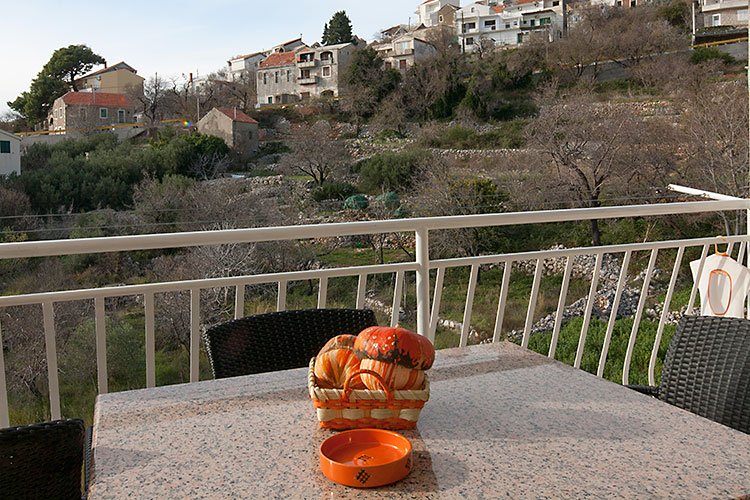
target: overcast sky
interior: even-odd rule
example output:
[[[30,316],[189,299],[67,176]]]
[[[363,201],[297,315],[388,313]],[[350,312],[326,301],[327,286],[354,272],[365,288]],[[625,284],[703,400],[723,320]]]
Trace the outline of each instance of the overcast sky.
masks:
[[[6,102],[14,99],[25,90],[55,49],[73,44],[86,44],[112,64],[124,60],[146,78],[156,72],[165,76],[179,76],[190,72],[203,74],[218,70],[232,57],[269,48],[274,45],[302,36],[304,42],[310,44],[320,40],[324,25],[336,11],[345,10],[351,20],[355,34],[371,42],[378,30],[402,23],[415,22],[418,0],[381,0],[377,2],[358,0],[297,0],[293,1],[227,0],[160,0],[119,2],[99,1],[22,0],[14,2],[4,2],[0,38],[4,61],[0,73],[0,113],[8,110]]]

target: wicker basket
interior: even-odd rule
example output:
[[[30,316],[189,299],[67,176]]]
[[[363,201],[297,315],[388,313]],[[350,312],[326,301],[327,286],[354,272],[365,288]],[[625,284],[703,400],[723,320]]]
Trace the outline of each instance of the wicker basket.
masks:
[[[418,390],[392,390],[386,387],[380,375],[370,370],[360,370],[351,374],[347,379],[343,389],[328,389],[317,386],[313,372],[315,357],[309,363],[308,382],[309,393],[316,409],[318,419],[321,427],[336,429],[369,428],[381,428],[394,430],[415,428],[422,408],[429,397],[429,381],[425,373],[423,389]],[[384,390],[350,389],[349,384],[352,379],[362,373],[374,376],[383,386]]]

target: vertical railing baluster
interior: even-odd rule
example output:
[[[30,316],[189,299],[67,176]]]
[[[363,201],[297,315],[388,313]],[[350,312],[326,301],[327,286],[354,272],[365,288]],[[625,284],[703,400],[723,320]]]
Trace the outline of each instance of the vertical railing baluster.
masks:
[[[394,288],[394,292],[392,304],[392,310],[390,322],[390,327],[396,327],[399,323],[399,315],[401,300],[401,295],[403,287],[404,277],[404,271],[397,271],[395,277]]]
[[[358,283],[356,301],[356,309],[363,309],[365,304],[365,299],[367,283],[368,274],[360,274],[358,279]]]
[[[521,346],[527,349],[530,338],[534,314],[537,302],[539,288],[540,284],[543,265],[543,259],[539,258],[537,260],[535,273],[528,307],[522,342]]]
[[[195,382],[199,381],[199,346],[200,338],[199,334],[200,326],[200,289],[196,288],[190,290],[190,297],[191,301],[190,312],[190,382]]]
[[[245,288],[246,288],[244,284],[238,284],[235,288],[235,307],[234,318],[239,319],[244,317],[245,293]]]
[[[155,375],[155,317],[154,294],[149,292],[144,295],[145,333],[145,346],[146,368],[146,387],[151,388],[156,386]]]
[[[288,282],[284,280],[278,281],[278,287],[277,300],[276,311],[282,311],[286,310],[287,286]]]
[[[645,302],[647,298],[651,277],[655,265],[658,249],[654,248],[651,253],[641,292],[627,349],[623,367],[623,375],[622,382],[626,386],[629,382],[629,370],[633,351]]]
[[[325,308],[327,303],[327,293],[328,277],[324,276],[320,278],[319,285],[317,307],[320,308]]]
[[[567,258],[556,312],[554,326],[548,354],[548,357],[554,358],[555,354],[562,322],[570,279],[574,257],[573,255],[569,255]]]
[[[433,297],[430,321],[429,327],[430,337],[434,339],[436,333],[436,329],[439,321],[439,313],[441,302],[443,285],[446,268],[441,266],[437,270],[435,287]]]
[[[698,268],[697,273],[694,279],[693,285],[688,303],[685,314],[690,316],[693,312],[694,304],[698,288],[698,284],[702,275],[703,270],[705,262],[708,253],[709,247],[708,243],[703,247]]]
[[[57,360],[54,318],[54,308],[52,302],[45,302],[42,304],[43,312],[43,321],[44,327],[49,390],[51,420],[57,420],[61,418],[61,414],[58,373]]]
[[[504,266],[503,276],[498,304],[493,335],[493,342],[499,342],[502,330],[502,326],[507,296],[512,269],[513,261],[507,261]]]
[[[590,321],[593,304],[596,298],[596,292],[598,285],[599,276],[603,258],[603,253],[598,253],[596,257],[595,266],[592,276],[592,279],[589,293],[585,308],[584,317],[574,364],[574,368],[580,368],[580,366],[584,352],[588,329]]]
[[[627,250],[624,255],[619,277],[617,287],[613,301],[611,305],[611,310],[598,367],[597,372],[597,376],[602,377],[603,375],[612,335],[621,298],[627,279],[627,272],[632,252],[633,251]]]
[[[655,387],[655,365],[660,343],[668,313],[674,289],[678,275],[685,247],[680,245],[674,264],[673,270],[662,311],[649,364],[648,373],[649,384]]]
[[[468,342],[468,337],[473,306],[473,301],[478,277],[479,265],[477,264],[472,264],[467,293],[463,321],[459,346],[462,347],[466,346]]]
[[[430,337],[429,326],[430,317],[429,276],[429,266],[430,262],[429,253],[429,244],[428,229],[424,227],[415,230],[416,243],[415,248],[417,269],[416,272],[416,290],[417,312],[417,333],[428,337],[430,341],[434,343],[434,336]]]
[[[99,394],[105,394],[108,392],[107,373],[106,325],[105,308],[105,301],[103,297],[95,297],[95,328],[96,346],[97,372],[98,390]]]
[[[9,416],[9,411],[5,369],[4,360],[2,334],[2,328],[0,324],[0,427],[10,427]]]

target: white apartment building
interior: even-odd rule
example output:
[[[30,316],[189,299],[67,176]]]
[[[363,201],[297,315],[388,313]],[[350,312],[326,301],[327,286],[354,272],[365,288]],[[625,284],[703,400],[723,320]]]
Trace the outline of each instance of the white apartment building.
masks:
[[[748,26],[748,0],[700,0],[701,9],[701,13],[703,17],[704,26],[708,27],[715,26],[727,26],[744,27]]]
[[[456,14],[456,31],[459,42],[464,52],[471,52],[480,47],[517,45],[527,39],[532,32],[548,32],[550,40],[560,38],[562,34],[562,0],[510,0],[500,3],[489,0],[484,0],[462,7]]]
[[[425,0],[414,13],[418,15],[418,21],[417,26],[422,25],[426,27],[438,26],[440,23],[438,11],[440,11],[445,5],[451,5],[457,8],[460,8],[460,0]]]

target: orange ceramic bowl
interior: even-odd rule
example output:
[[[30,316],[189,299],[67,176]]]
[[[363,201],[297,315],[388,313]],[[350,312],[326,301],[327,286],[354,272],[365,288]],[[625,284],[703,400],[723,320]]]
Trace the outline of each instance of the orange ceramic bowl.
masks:
[[[395,482],[406,476],[412,468],[412,447],[409,440],[396,432],[380,429],[356,429],[341,432],[326,439],[321,445],[319,450],[321,469],[325,476],[338,483],[354,487],[377,487]]]

